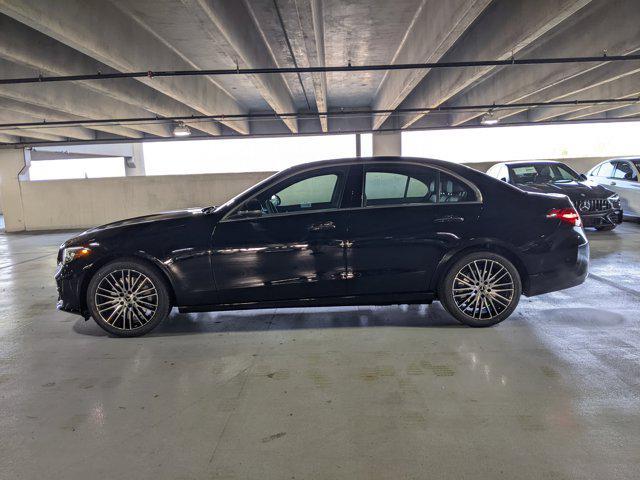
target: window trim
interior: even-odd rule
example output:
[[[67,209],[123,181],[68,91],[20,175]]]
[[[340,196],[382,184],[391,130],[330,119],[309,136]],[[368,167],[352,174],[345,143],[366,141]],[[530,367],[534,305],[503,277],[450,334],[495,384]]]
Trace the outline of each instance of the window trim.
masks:
[[[436,203],[415,203],[387,205],[378,205],[366,207],[362,206],[363,199],[364,185],[360,187],[361,191],[360,206],[352,207],[340,207],[327,209],[293,212],[271,213],[266,214],[260,217],[252,218],[240,218],[234,219],[229,217],[235,213],[242,205],[256,197],[274,185],[267,185],[238,205],[230,209],[222,218],[218,223],[236,222],[245,221],[253,221],[295,215],[322,213],[342,211],[369,210],[379,208],[424,207],[465,205],[484,204],[484,199],[481,190],[472,182],[461,176],[443,167],[411,161],[398,161],[394,163],[402,165],[413,165],[425,168],[430,168],[447,174],[461,181],[471,188],[476,195],[476,200],[467,202]],[[300,171],[294,172],[280,180],[283,181],[295,176],[311,171],[316,170],[329,169],[339,167],[350,167],[357,166],[361,167],[363,171],[362,180],[364,183],[364,168],[368,165],[374,165],[378,162],[367,163],[360,161],[349,160],[328,166],[320,167],[315,167],[311,164],[306,168]],[[348,184],[348,179],[351,174],[351,168],[346,168],[345,180],[340,194],[339,205],[341,205],[344,198],[345,191]]]

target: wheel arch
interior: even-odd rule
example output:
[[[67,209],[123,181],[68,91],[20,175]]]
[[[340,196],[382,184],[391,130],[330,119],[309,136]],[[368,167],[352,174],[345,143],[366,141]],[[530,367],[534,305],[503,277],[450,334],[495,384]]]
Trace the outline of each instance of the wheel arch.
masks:
[[[514,248],[502,242],[491,239],[479,239],[476,241],[449,252],[441,259],[432,278],[430,289],[438,295],[441,281],[446,275],[453,264],[465,255],[476,252],[489,252],[501,255],[511,262],[519,273],[523,292],[526,296],[529,286],[529,277],[528,272],[524,263],[516,252]]]
[[[93,263],[84,276],[79,288],[78,296],[80,303],[80,307],[84,317],[88,319],[88,309],[86,297],[89,284],[91,280],[98,270],[109,263],[115,261],[135,260],[143,263],[157,271],[157,272],[165,282],[170,296],[171,305],[176,305],[176,298],[174,286],[170,274],[159,260],[143,252],[120,254],[114,252],[103,256]]]

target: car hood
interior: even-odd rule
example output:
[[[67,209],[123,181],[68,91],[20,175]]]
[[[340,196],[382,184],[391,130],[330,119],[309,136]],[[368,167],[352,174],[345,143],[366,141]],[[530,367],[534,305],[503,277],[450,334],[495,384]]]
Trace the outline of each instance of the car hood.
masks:
[[[600,185],[589,181],[579,182],[560,183],[516,184],[517,187],[528,192],[543,193],[557,193],[566,195],[572,200],[604,198],[613,195],[613,192]]]
[[[193,208],[189,209],[170,211],[126,219],[90,228],[77,236],[70,239],[61,246],[65,247],[83,243],[90,239],[94,239],[102,233],[106,233],[111,231],[116,232],[127,227],[132,227],[145,225],[152,226],[167,221],[185,219],[203,215],[205,214],[201,208]]]

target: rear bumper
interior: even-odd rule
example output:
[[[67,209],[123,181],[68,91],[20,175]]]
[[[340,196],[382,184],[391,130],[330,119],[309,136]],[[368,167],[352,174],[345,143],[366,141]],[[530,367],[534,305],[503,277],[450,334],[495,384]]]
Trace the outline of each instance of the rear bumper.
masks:
[[[588,275],[589,261],[589,244],[585,240],[585,243],[579,245],[573,253],[567,256],[559,267],[553,270],[529,276],[527,288],[525,292],[526,296],[533,296],[569,288],[582,284],[586,279]]]
[[[622,223],[623,217],[623,211],[620,209],[616,209],[603,212],[588,214],[581,215],[581,218],[585,227],[596,227],[616,225]]]

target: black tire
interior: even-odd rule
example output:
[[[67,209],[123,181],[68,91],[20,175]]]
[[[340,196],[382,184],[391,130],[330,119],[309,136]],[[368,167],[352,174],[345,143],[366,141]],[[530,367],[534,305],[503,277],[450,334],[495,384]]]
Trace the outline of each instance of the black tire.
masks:
[[[615,229],[617,225],[607,225],[605,226],[601,226],[595,227],[597,231],[611,231]]]
[[[144,335],[159,325],[169,314],[171,307],[171,302],[168,287],[165,280],[155,267],[136,259],[123,259],[110,262],[99,269],[91,279],[87,289],[87,305],[93,318],[100,327],[111,334],[120,337],[132,337]]]
[[[441,281],[438,290],[438,298],[445,309],[460,322],[471,327],[487,327],[497,324],[509,317],[518,305],[522,290],[521,280],[517,270],[511,262],[503,256],[490,252],[472,252],[455,261]],[[481,281],[483,277],[487,280],[493,280],[492,282]],[[469,268],[477,269],[470,273]],[[507,287],[506,283],[510,283],[512,287]],[[483,274],[486,269],[487,273]]]

